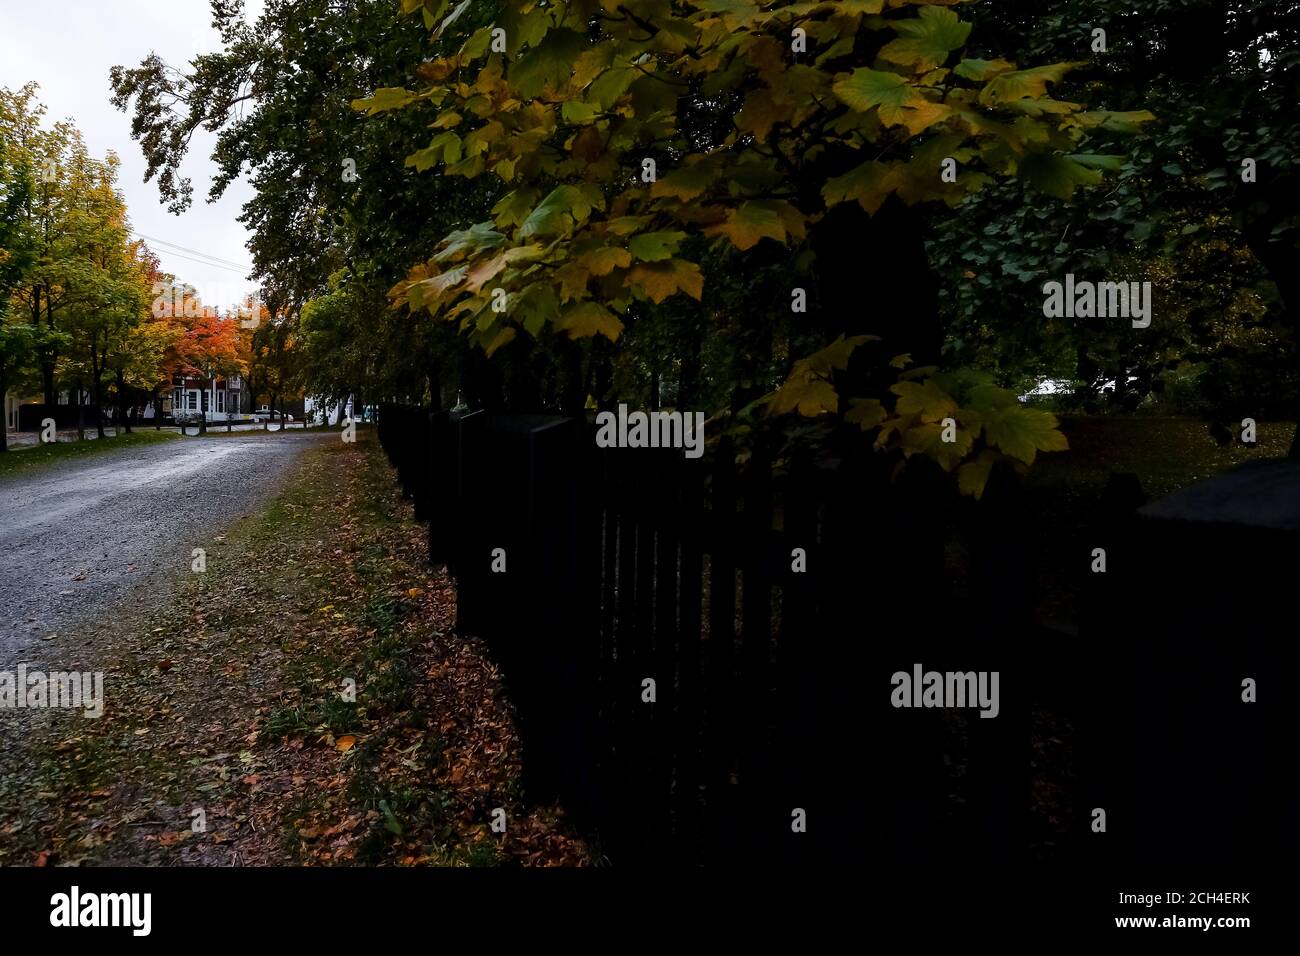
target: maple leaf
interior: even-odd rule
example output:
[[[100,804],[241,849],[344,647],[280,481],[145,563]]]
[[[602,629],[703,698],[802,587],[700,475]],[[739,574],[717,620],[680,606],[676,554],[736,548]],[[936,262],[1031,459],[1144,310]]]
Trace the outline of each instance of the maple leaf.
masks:
[[[627,284],[641,287],[647,297],[656,304],[681,290],[698,301],[703,295],[703,274],[697,264],[678,259],[665,262],[639,264],[627,274]]]
[[[851,109],[862,112],[884,105],[900,108],[917,95],[907,83],[905,78],[897,74],[865,68],[858,68],[850,75],[837,81],[832,88],[835,95]]]
[[[1025,97],[1036,97],[1044,95],[1048,82],[1059,82],[1069,71],[1088,64],[1083,61],[1073,61],[1047,65],[1021,70],[1000,73],[988,82],[979,95],[980,102],[986,105],[992,105]]]
[[[917,18],[895,22],[890,25],[901,36],[882,47],[879,56],[890,62],[913,66],[919,71],[929,70],[941,65],[952,51],[964,46],[971,29],[971,24],[962,22],[954,11],[941,7],[922,7]]]
[[[936,422],[953,415],[957,408],[955,400],[930,379],[922,383],[914,382],[898,382],[889,389],[899,397],[895,407],[896,412],[903,415],[916,414],[926,421]]]
[[[624,328],[622,322],[606,307],[594,301],[584,301],[566,311],[557,323],[557,327],[566,331],[571,339],[588,338],[599,334],[604,336],[611,341],[616,341]]]
[[[828,180],[823,187],[822,194],[827,206],[831,207],[845,201],[856,200],[867,213],[875,214],[887,196],[897,188],[899,181],[899,164],[894,163],[888,164],[871,160],[861,164],[843,175]]]
[[[1068,450],[1068,440],[1059,430],[1056,417],[1047,411],[1015,405],[1009,405],[984,411],[984,427],[986,440],[1006,454],[1022,461],[1026,464],[1032,464],[1038,451],[1059,451]]]
[[[742,203],[739,207],[729,210],[725,222],[705,229],[705,235],[725,235],[734,247],[742,251],[750,249],[765,237],[785,243],[787,232],[787,218],[782,215],[781,201],[750,200]]]
[[[628,242],[628,252],[641,261],[650,262],[664,261],[672,258],[682,240],[686,238],[686,234],[679,231],[656,231],[635,235]]]
[[[628,250],[611,246],[604,246],[582,253],[577,262],[593,276],[602,276],[607,274],[615,268],[631,266],[632,256]]]
[[[981,498],[991,472],[992,467],[999,458],[995,452],[984,450],[975,460],[962,464],[957,471],[959,491],[964,494],[973,496],[977,501]]]

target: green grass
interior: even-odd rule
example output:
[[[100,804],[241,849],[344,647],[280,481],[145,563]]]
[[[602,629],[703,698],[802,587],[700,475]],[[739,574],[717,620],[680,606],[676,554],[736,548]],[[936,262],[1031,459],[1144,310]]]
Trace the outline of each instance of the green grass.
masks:
[[[1079,619],[1079,595],[1075,593],[1079,550],[1089,546],[1087,536],[1106,485],[1113,473],[1134,473],[1138,478],[1149,502],[1248,462],[1285,458],[1295,431],[1294,422],[1260,422],[1257,428],[1258,446],[1248,448],[1235,441],[1222,447],[1214,440],[1204,422],[1191,419],[1144,417],[1062,417],[1061,426],[1070,444],[1070,451],[1041,455],[1028,472],[1025,484],[1035,537],[1027,544],[1037,574],[1039,617],[1069,622]]]
[[[1292,422],[1259,422],[1256,447],[1250,448],[1235,442],[1221,447],[1211,436],[1205,423],[1194,419],[1133,417],[1063,417],[1060,424],[1070,444],[1070,451],[1041,455],[1028,472],[1029,488],[1089,494],[1101,491],[1113,472],[1137,473],[1149,498],[1161,497],[1181,488],[1250,461],[1285,458],[1296,427]]]
[[[101,439],[89,439],[82,441],[64,442],[27,446],[11,447],[8,452],[0,453],[0,476],[24,472],[50,462],[82,458],[123,448],[156,444],[181,438],[177,433],[147,430]]]

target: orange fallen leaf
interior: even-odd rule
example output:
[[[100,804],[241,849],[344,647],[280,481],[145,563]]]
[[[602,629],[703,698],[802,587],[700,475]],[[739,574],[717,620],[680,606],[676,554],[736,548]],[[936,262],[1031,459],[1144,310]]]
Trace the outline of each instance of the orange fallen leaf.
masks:
[[[357,739],[354,735],[345,735],[338,738],[336,742],[336,750],[340,752],[346,752],[352,748],[355,744]]]

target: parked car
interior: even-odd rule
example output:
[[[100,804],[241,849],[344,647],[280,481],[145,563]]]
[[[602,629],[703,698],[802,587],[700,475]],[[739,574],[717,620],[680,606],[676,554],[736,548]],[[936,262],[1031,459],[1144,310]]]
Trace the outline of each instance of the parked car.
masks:
[[[281,413],[264,405],[251,413],[250,417],[254,422],[275,421],[281,421]],[[292,414],[284,414],[282,420],[288,422],[294,421]]]

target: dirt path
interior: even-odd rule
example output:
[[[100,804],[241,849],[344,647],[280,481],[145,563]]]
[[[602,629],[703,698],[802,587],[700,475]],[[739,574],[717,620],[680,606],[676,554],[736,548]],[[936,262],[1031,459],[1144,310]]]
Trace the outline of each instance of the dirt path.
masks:
[[[306,449],[297,473],[267,507],[213,540],[205,573],[176,576],[153,608],[126,604],[126,612],[74,631],[79,668],[105,672],[105,714],[96,720],[66,710],[0,710],[0,864],[580,864],[588,852],[567,830],[555,809],[528,807],[518,789],[519,747],[496,671],[478,642],[450,635],[455,595],[444,575],[423,563],[423,532],[397,494],[390,470],[368,437],[352,446],[335,439]],[[497,809],[505,811],[506,833],[490,828]]]
[[[179,440],[110,450],[88,459],[53,462],[34,470],[0,478],[0,667],[8,667],[23,659],[61,664],[58,656],[77,651],[58,639],[73,623],[99,613],[119,600],[126,588],[144,594],[154,574],[190,567],[194,547],[207,547],[213,530],[255,510],[263,497],[277,486],[304,450],[328,438],[320,433],[290,433]]]

